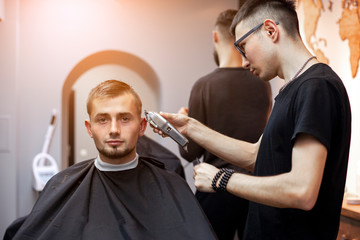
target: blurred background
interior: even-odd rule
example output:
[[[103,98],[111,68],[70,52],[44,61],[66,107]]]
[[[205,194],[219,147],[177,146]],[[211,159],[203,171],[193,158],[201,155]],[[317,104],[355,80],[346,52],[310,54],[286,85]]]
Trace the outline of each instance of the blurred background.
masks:
[[[213,70],[216,66],[213,60],[212,32],[217,14],[226,9],[239,7],[239,0],[173,0],[169,1],[157,0],[147,1],[141,0],[0,0],[0,178],[0,236],[2,236],[7,226],[18,217],[25,215],[30,211],[38,195],[32,188],[32,160],[42,149],[53,109],[57,112],[54,134],[49,150],[61,170],[78,161],[95,157],[96,152],[84,126],[84,120],[88,117],[86,113],[86,97],[92,87],[105,80],[112,79],[122,80],[132,85],[142,98],[144,109],[156,111],[177,112],[180,107],[187,105],[192,85],[200,77]],[[305,32],[304,22],[309,19],[301,5],[308,1],[301,0],[298,11],[304,39],[309,38],[308,45],[316,54],[319,49],[327,56],[329,65],[340,75],[348,89],[353,109],[353,130],[352,145],[359,144],[359,128],[355,124],[359,122],[360,100],[357,93],[360,89],[359,73],[354,76],[350,68],[349,58],[350,52],[346,41],[340,39],[338,22],[344,9],[340,2],[323,1],[324,5],[332,3],[331,11],[326,6],[320,9],[321,18],[309,18],[317,24],[314,32]],[[360,153],[352,146],[348,185],[349,189],[356,189],[356,167],[360,161]],[[153,134],[149,127],[146,134],[159,142],[179,156],[177,145],[170,139],[163,139]],[[187,180],[192,188],[192,166],[183,161]],[[281,79],[273,79],[271,83],[274,98],[283,82]]]

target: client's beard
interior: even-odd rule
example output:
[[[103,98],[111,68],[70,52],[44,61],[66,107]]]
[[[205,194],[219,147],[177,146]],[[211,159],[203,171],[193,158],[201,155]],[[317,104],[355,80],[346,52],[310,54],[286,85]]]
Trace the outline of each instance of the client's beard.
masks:
[[[97,148],[100,154],[101,154],[106,157],[110,159],[117,159],[122,158],[128,155],[133,151],[135,147],[131,149],[127,148],[123,149],[125,150],[120,150],[116,148],[110,149],[106,149],[105,147],[101,149],[99,148]]]

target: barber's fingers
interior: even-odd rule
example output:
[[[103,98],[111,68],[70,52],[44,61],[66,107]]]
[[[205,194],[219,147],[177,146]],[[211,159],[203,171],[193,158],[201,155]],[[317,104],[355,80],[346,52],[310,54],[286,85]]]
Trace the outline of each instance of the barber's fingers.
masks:
[[[174,127],[182,134],[186,135],[187,129],[187,125],[189,118],[189,117],[183,114],[176,114],[170,113],[160,112],[160,115],[163,117]],[[150,125],[153,129],[153,133],[154,132],[162,136],[163,137],[167,137],[167,135],[159,129],[150,124]]]
[[[201,163],[199,164],[194,167],[194,171],[196,172],[203,173],[208,173],[206,172],[214,173],[214,175],[216,174],[219,169],[212,165],[207,163]]]
[[[160,130],[156,128],[150,124],[150,125],[153,129],[153,132],[158,134],[162,136],[164,138],[169,136],[165,134]]]
[[[188,108],[186,107],[181,107],[178,112],[178,114],[183,114],[187,116],[188,116]]]
[[[218,171],[219,170],[215,167],[209,164],[205,163],[197,164],[194,168],[194,184],[197,189],[198,190],[204,192],[214,192],[211,185],[214,177]]]
[[[172,113],[162,112],[160,112],[160,115],[165,118],[165,119],[171,123],[173,122],[176,117],[176,114]]]
[[[181,134],[186,135],[187,135],[187,126],[190,118],[187,115],[183,114],[178,114],[170,113],[160,112],[161,117],[162,116],[179,131]]]

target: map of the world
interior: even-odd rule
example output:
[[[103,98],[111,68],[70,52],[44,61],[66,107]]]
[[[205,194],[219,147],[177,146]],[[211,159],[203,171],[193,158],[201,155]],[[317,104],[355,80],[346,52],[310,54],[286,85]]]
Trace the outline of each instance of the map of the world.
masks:
[[[352,110],[352,131],[350,153],[349,164],[347,178],[347,190],[354,193],[358,191],[357,176],[360,176],[360,136],[360,73],[359,65],[360,59],[360,0],[297,0],[297,10],[299,17],[299,25],[302,39],[310,51],[316,56],[318,60],[329,65],[340,77],[346,86],[350,101]]]
[[[352,78],[356,77],[359,71],[360,51],[360,0],[298,0],[299,7],[303,11],[304,21],[303,29],[305,34],[305,40],[308,46],[317,57],[319,61],[329,64],[331,67],[331,61],[322,48],[326,47],[329,39],[324,36],[318,36],[317,31],[319,23],[322,19],[323,15],[327,14],[328,17],[330,13],[331,18],[336,19],[337,26],[330,23],[328,24],[328,28],[334,28],[336,35],[332,36],[332,39],[336,37],[347,42],[349,52],[350,52],[348,60]],[[334,8],[334,4],[341,4],[341,12],[337,11],[335,14]],[[330,49],[333,51],[339,51],[339,49]]]

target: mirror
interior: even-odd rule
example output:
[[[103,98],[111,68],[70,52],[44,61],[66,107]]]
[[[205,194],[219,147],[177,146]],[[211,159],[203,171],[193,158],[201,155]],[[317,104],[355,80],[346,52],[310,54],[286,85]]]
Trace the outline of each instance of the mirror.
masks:
[[[86,103],[87,97],[91,89],[101,82],[110,79],[120,80],[125,82],[132,86],[139,95],[143,103],[143,109],[147,109],[157,111],[160,109],[160,92],[159,83],[156,75],[152,68],[146,62],[134,55],[125,52],[117,51],[104,51],[93,54],[79,62],[72,70],[68,76],[63,86],[62,103],[62,148],[63,152],[62,161],[62,167],[64,168],[78,162],[96,157],[97,151],[92,140],[88,135],[84,124],[84,120],[89,118],[86,111]],[[155,134],[146,134],[151,137],[155,137]],[[152,131],[149,127],[146,132]]]

